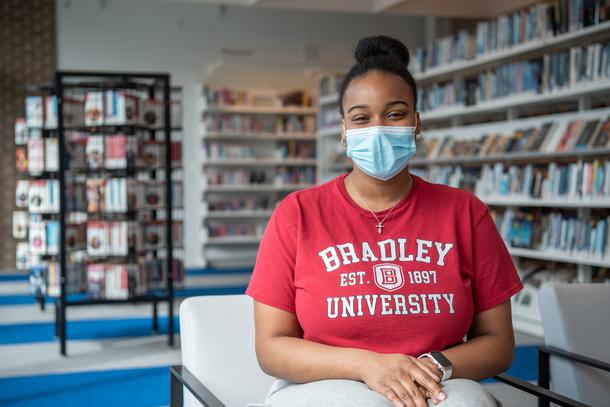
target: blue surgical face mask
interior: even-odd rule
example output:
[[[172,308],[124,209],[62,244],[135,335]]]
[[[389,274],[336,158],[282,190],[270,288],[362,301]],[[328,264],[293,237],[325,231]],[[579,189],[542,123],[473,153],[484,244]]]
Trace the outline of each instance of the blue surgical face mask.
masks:
[[[407,166],[409,161],[416,154],[415,132],[416,126],[371,126],[369,127],[346,130],[347,149],[346,154],[362,171],[374,178],[385,181],[395,176]]]

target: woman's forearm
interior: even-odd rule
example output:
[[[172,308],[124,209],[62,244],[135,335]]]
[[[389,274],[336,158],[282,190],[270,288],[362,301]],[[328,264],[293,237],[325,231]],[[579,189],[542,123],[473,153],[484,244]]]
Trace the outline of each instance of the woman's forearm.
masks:
[[[452,378],[465,378],[473,380],[480,380],[492,377],[504,371],[510,367],[514,354],[514,339],[503,337],[499,335],[486,334],[470,339],[466,342],[464,342],[442,351],[445,356],[453,363],[453,371]]]
[[[329,379],[341,379],[362,380],[362,367],[366,358],[370,355],[370,351],[359,349],[330,346],[294,337],[280,336],[271,339],[267,339],[265,345],[260,348],[259,362],[263,371],[272,376],[299,383]]]

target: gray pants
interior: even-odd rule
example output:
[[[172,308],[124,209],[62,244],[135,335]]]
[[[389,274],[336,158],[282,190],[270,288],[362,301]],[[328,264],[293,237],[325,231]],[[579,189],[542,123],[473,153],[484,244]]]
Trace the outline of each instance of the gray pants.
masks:
[[[329,407],[394,407],[393,403],[377,392],[372,390],[364,383],[359,381],[339,379],[316,381],[302,384],[290,382],[277,378],[273,383],[266,397],[264,405],[271,407],[316,407],[320,406]],[[451,379],[442,383],[443,390],[447,396],[446,400],[436,405],[446,407],[495,407],[499,405],[496,399],[479,383],[471,380],[463,379]],[[428,400],[428,407],[435,407],[432,401]]]

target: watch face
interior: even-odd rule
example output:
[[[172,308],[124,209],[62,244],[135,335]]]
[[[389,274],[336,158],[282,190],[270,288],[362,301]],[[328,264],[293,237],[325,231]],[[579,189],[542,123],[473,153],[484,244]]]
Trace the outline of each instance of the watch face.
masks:
[[[440,352],[436,351],[430,353],[431,356],[444,367],[447,368],[452,366],[451,362]]]

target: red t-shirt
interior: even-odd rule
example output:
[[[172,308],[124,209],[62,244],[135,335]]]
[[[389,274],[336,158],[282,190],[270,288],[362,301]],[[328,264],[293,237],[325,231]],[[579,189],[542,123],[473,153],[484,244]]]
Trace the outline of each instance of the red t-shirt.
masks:
[[[412,174],[413,186],[384,221],[382,233],[378,233],[377,222],[371,213],[357,205],[348,194],[344,183],[345,173],[321,185],[291,193],[275,209],[263,235],[252,276],[245,294],[260,302],[296,314],[302,329],[304,339],[328,345],[366,349],[382,353],[399,353],[417,356],[425,352],[445,349],[462,341],[470,327],[475,314],[492,308],[507,300],[522,288],[515,266],[485,204],[470,192],[438,184],[432,184]],[[390,209],[375,213],[381,221]]]

